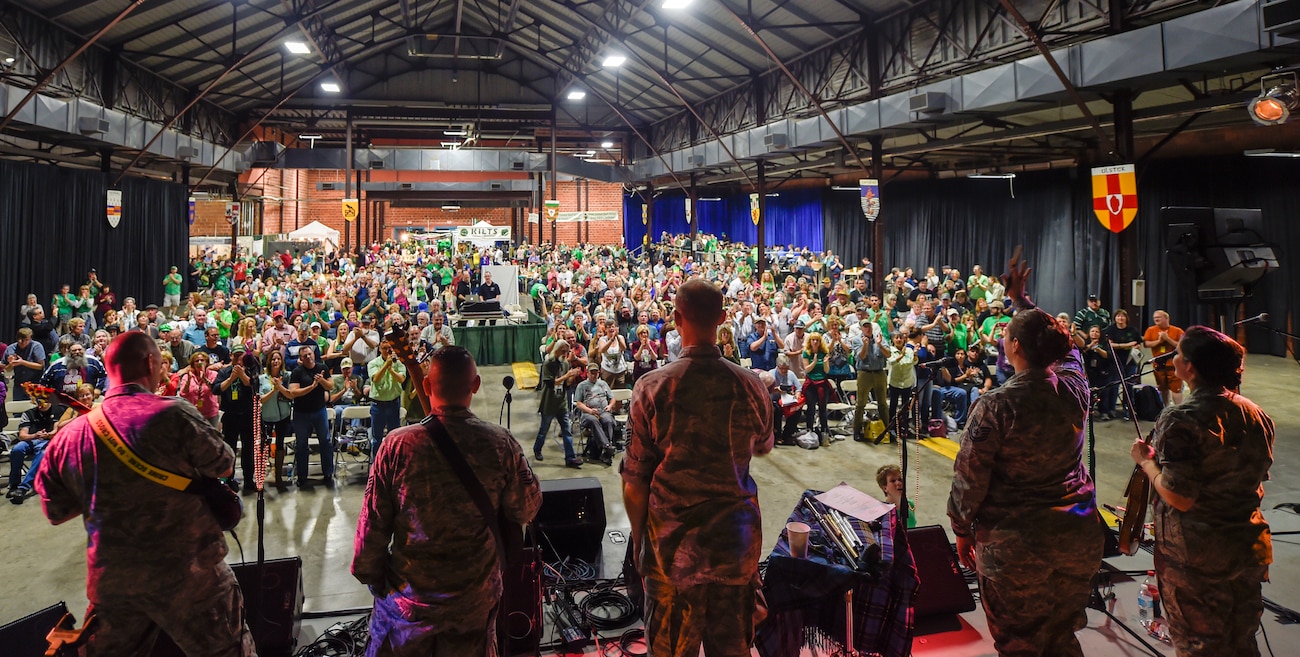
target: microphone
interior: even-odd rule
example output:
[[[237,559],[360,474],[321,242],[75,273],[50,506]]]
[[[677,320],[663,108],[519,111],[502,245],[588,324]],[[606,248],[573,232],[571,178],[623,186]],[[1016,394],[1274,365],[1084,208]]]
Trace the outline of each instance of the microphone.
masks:
[[[1270,318],[1269,313],[1264,312],[1252,317],[1235,322],[1234,326],[1259,322],[1268,322]]]
[[[1167,361],[1171,359],[1178,354],[1177,350],[1174,350],[1159,356],[1152,358],[1149,362],[1153,364],[1160,365]]]
[[[506,375],[503,380],[503,385],[507,391],[511,390],[515,386],[515,381],[514,376]]]

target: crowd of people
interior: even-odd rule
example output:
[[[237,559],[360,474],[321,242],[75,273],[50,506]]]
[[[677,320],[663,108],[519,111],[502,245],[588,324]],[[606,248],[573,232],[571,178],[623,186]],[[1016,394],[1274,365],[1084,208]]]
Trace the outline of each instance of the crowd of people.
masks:
[[[36,397],[11,446],[10,500],[21,504],[35,485],[53,522],[90,512],[56,487],[66,471],[38,465],[55,432],[67,426],[93,443],[75,410],[94,407],[105,397],[168,396],[186,401],[159,407],[208,448],[218,435],[229,448],[202,469],[236,483],[236,455],[247,492],[253,480],[253,408],[275,444],[274,485],[285,491],[285,438],[295,444],[294,483],[308,489],[309,440],[317,438],[325,487],[333,487],[333,435],[347,406],[368,405],[375,477],[395,487],[405,478],[449,477],[421,468],[432,457],[428,441],[398,426],[426,416],[416,389],[423,377],[434,415],[451,427],[494,436],[477,459],[504,467],[517,500],[511,518],[523,523],[537,510],[536,482],[518,444],[473,417],[467,406],[481,384],[468,352],[456,347],[451,318],[458,305],[502,295],[485,266],[515,264],[520,295],[547,324],[540,350],[539,426],[532,457],[540,462],[550,425],[559,420],[566,466],[581,467],[569,425],[590,433],[584,458],[609,464],[621,441],[613,416],[629,411],[627,453],[621,470],[637,562],[646,581],[650,643],[665,646],[713,638],[734,643],[753,631],[751,613],[737,614],[738,623],[700,628],[683,615],[694,605],[753,608],[759,519],[753,480],[733,477],[775,444],[792,444],[802,423],[806,448],[830,443],[828,402],[855,400],[852,437],[864,442],[963,430],[949,508],[962,562],[981,572],[982,599],[1000,653],[1050,644],[1072,655],[1084,584],[1099,558],[1095,495],[1082,461],[1082,421],[1132,412],[1117,393],[1133,383],[1141,346],[1156,356],[1156,380],[1167,405],[1152,445],[1136,444],[1132,453],[1158,492],[1156,536],[1170,552],[1161,577],[1182,599],[1166,596],[1179,653],[1204,631],[1196,603],[1232,604],[1239,631],[1258,618],[1258,583],[1268,558],[1255,498],[1246,544],[1219,531],[1242,570],[1228,596],[1204,586],[1209,568],[1186,549],[1189,527],[1218,528],[1218,499],[1266,476],[1273,425],[1234,389],[1240,384],[1241,349],[1225,336],[1197,326],[1184,333],[1163,310],[1141,334],[1121,309],[1109,314],[1094,295],[1077,313],[1052,316],[1034,307],[1024,290],[1028,270],[1014,260],[1008,277],[988,276],[981,266],[889,270],[882,290],[871,287],[872,263],[846,270],[834,254],[774,248],[763,267],[754,248],[707,236],[667,236],[638,254],[614,245],[431,248],[404,243],[377,244],[353,258],[314,249],[265,257],[193,258],[186,278],[174,268],[160,283],[163,305],[121,302],[92,269],[76,295],[64,285],[46,309],[33,294],[22,307],[16,341],[3,349],[10,398]],[[353,569],[382,603],[412,595],[384,577],[394,512],[369,496]],[[1230,429],[1249,435],[1252,462],[1218,479],[1226,466],[1203,429],[1219,415],[1234,417]],[[1049,572],[1061,586],[1062,604],[1041,605],[1020,595],[1027,577]],[[716,537],[695,536],[688,509],[704,504],[735,520]],[[428,361],[427,372],[408,371],[387,335],[408,341]],[[411,619],[377,614],[371,628],[394,637],[408,634]],[[882,470],[877,479],[890,500],[902,504],[902,471]],[[668,553],[685,538],[702,560],[688,573]],[[474,584],[474,616],[490,608],[491,580]],[[414,563],[407,575],[434,589],[448,584]],[[381,450],[386,435],[397,429],[401,444]],[[684,394],[701,401],[689,410],[674,402]],[[74,456],[69,449],[53,450],[62,464]],[[875,422],[865,413],[868,400],[877,404]],[[716,417],[744,418],[715,428]],[[1182,405],[1183,382],[1193,393]]]

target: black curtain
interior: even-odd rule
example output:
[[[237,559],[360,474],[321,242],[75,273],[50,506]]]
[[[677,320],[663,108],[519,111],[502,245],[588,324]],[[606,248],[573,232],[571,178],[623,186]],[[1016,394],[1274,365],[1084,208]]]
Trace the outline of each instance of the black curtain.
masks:
[[[0,251],[0,339],[12,342],[19,323],[18,312],[28,293],[35,293],[49,315],[51,298],[63,283],[71,285],[73,291],[86,280],[89,269],[96,268],[100,280],[110,285],[120,304],[126,296],[135,296],[139,306],[162,302],[162,279],[173,264],[185,275],[188,246],[187,189],[181,184],[137,178],[124,178],[118,187],[122,192],[122,218],[116,230],[106,220],[106,193],[111,181],[108,174],[20,162],[0,161],[0,231],[4,241]]]
[[[882,190],[880,220],[883,224],[884,260],[876,268],[913,267],[920,276],[928,266],[954,265],[968,277],[972,265],[980,263],[989,274],[1001,274],[1015,244],[1023,244],[1034,270],[1031,293],[1044,310],[1072,313],[1084,305],[1088,293],[1099,293],[1106,308],[1114,310],[1130,281],[1119,280],[1119,237],[1104,228],[1092,212],[1090,172],[1082,169],[1017,174],[1012,187],[1004,180],[953,179],[893,183]],[[1290,159],[1237,157],[1154,161],[1139,170],[1139,214],[1123,238],[1134,240],[1138,274],[1147,280],[1147,306],[1127,309],[1140,329],[1148,325],[1153,309],[1166,309],[1177,326],[1212,323],[1212,308],[1197,301],[1194,277],[1172,268],[1166,257],[1160,208],[1173,205],[1263,209],[1265,239],[1278,246],[1280,270],[1265,277],[1240,309],[1230,309],[1239,318],[1270,312],[1272,327],[1292,326],[1300,299],[1300,287],[1289,272],[1290,257],[1300,253],[1300,190],[1293,182],[1300,178],[1300,163]],[[824,220],[827,247],[853,258],[870,253],[870,225],[863,219],[855,196],[827,193]],[[1283,354],[1283,341],[1261,328],[1251,328],[1245,337],[1252,352]]]
[[[872,258],[873,230],[874,224],[866,219],[862,212],[859,194],[828,189],[823,192],[822,204],[823,210],[823,242],[826,248],[838,255],[845,268],[853,268],[859,266],[862,258]],[[879,263],[873,263],[873,267],[880,267]]]

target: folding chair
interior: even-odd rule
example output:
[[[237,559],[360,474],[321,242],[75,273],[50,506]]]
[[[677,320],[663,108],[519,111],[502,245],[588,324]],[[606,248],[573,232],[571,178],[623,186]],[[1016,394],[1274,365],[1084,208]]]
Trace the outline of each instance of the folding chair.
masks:
[[[613,390],[613,399],[620,401],[620,406],[619,413],[614,416],[617,431],[621,436],[621,445],[617,439],[613,446],[621,451],[630,439],[628,425],[632,395],[632,389],[621,388]]]
[[[341,416],[336,424],[332,438],[334,445],[336,470],[342,471],[343,475],[340,480],[345,481],[350,474],[349,469],[350,464],[359,464],[363,466],[371,461],[371,439],[368,429],[363,425],[353,427],[353,420],[368,420],[370,416],[370,405],[352,405],[343,409]]]
[[[853,411],[855,407],[854,402],[858,393],[856,379],[846,380],[850,384],[848,389],[844,389],[843,385],[831,387],[836,391],[837,400],[827,403],[828,414],[840,413],[839,426],[828,428],[834,439],[843,439],[839,436],[852,434]]]

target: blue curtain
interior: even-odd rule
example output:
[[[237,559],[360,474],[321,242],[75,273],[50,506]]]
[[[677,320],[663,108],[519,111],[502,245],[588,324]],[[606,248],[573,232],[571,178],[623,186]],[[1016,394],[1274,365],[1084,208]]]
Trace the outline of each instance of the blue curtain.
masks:
[[[780,192],[767,198],[768,219],[765,223],[765,242],[768,246],[792,244],[816,250],[823,249],[823,214],[822,193],[821,189],[801,189]],[[699,222],[698,231],[754,245],[757,240],[757,229],[751,218],[749,193],[736,193],[716,198],[703,193],[697,202],[693,219]],[[655,197],[651,239],[656,240],[665,231],[671,234],[689,234],[690,226],[685,219],[685,194],[678,192],[666,192]],[[641,198],[632,194],[624,197],[624,228],[626,245],[633,247],[640,244],[646,228],[641,223]]]

